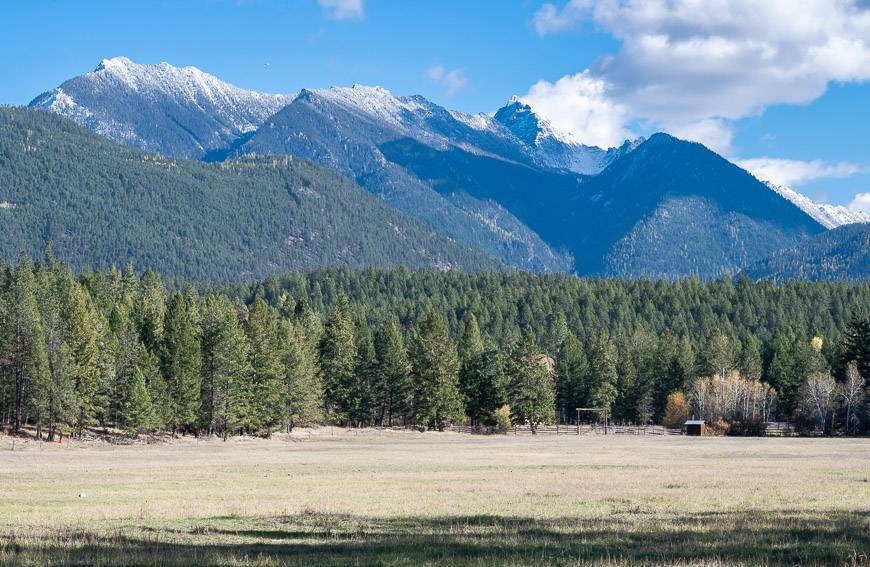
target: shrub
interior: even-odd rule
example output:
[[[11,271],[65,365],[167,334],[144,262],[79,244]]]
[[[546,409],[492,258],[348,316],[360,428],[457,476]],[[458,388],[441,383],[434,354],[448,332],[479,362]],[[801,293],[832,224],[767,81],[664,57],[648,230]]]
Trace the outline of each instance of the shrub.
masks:
[[[511,407],[508,405],[504,405],[493,412],[493,419],[499,431],[506,432],[511,426]]]
[[[665,427],[675,429],[682,428],[689,416],[689,409],[685,395],[681,392],[674,392],[667,396],[666,406],[664,415],[662,419],[662,423]]]

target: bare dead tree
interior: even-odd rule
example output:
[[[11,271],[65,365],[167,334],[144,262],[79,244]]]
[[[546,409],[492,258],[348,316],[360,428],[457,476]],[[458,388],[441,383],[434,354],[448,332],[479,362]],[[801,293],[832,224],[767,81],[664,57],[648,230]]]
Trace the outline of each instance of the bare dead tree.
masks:
[[[829,372],[817,372],[808,377],[801,388],[800,397],[804,411],[817,422],[819,427],[824,434],[829,433],[828,424],[829,418],[833,419],[833,414],[839,394],[839,386]]]
[[[840,396],[842,400],[845,412],[845,428],[847,434],[855,434],[860,424],[860,419],[858,409],[864,401],[865,393],[865,379],[860,375],[855,361],[851,361],[847,366],[846,373],[846,380],[841,389]]]

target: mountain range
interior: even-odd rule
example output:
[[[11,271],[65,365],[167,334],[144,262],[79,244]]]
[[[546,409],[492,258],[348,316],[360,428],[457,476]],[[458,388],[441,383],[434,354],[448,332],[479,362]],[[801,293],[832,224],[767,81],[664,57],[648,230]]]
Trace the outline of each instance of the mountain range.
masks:
[[[458,251],[478,251],[472,263],[507,266],[538,272],[574,272],[578,274],[672,279],[692,274],[705,278],[736,273],[783,249],[793,248],[839,224],[864,220],[861,216],[814,202],[789,189],[769,186],[701,145],[658,134],[606,149],[589,146],[554,128],[529,106],[514,98],[492,115],[450,111],[419,96],[398,97],[383,88],[362,86],[302,90],[298,95],[271,95],[242,90],[192,67],[176,68],[168,64],[142,65],[116,57],[34,99],[29,105],[58,113],[111,140],[169,157],[235,164],[252,156],[298,156],[342,175],[396,212],[399,216],[438,235],[447,266],[468,266],[469,259],[457,260]]]

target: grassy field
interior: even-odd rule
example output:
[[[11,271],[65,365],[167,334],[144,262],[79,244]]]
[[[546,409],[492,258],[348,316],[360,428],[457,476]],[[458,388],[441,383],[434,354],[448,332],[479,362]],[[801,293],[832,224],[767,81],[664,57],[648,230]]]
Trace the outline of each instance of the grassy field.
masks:
[[[116,446],[101,443],[53,445],[17,442],[13,452],[10,439],[0,437],[0,565],[297,565],[544,564],[581,565],[870,565],[870,440],[702,438],[638,436],[469,436],[445,433],[356,432],[325,429],[291,438],[212,440],[187,439],[150,445]]]

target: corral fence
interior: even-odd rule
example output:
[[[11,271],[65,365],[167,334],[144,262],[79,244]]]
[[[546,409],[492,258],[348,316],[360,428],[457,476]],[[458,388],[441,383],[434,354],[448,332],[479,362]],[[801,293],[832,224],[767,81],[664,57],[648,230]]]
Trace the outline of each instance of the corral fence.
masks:
[[[608,424],[606,431],[603,424],[594,424],[569,425],[565,425],[541,425],[536,427],[534,433],[529,425],[516,425],[504,431],[494,427],[478,426],[452,426],[447,429],[453,432],[471,434],[488,434],[503,433],[511,435],[530,435],[535,434],[548,435],[578,435],[600,434],[631,435],[683,435],[682,429],[670,429],[656,425],[616,425]]]

